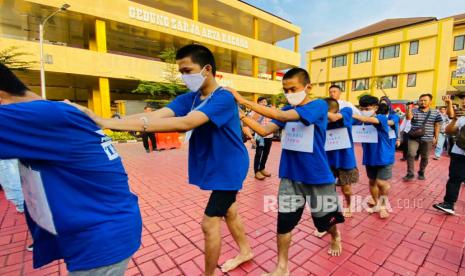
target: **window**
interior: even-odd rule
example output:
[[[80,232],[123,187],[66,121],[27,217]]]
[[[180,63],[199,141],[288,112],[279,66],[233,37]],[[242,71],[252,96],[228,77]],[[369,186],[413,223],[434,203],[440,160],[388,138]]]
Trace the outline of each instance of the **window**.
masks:
[[[465,39],[465,35],[461,35],[463,36],[456,36],[454,40],[454,51],[464,50],[462,49],[464,49]]]
[[[341,56],[337,56],[333,57],[332,64],[333,69],[335,67],[346,66],[346,55],[339,55]]]
[[[352,83],[352,90],[355,91],[368,90],[369,88],[369,79],[365,78],[367,79],[363,79],[353,80]]]
[[[362,51],[354,53],[354,64],[364,63],[366,62],[370,62],[371,60],[371,50],[364,50],[366,51]]]
[[[377,88],[380,89],[385,89],[396,88],[397,86],[397,76],[387,76],[380,79],[381,81],[377,83]]]
[[[418,54],[419,43],[418,39],[417,41],[411,41],[410,44],[409,51],[409,55],[414,55]]]
[[[335,85],[339,85],[337,86],[341,87],[341,92],[345,92],[345,81],[336,81],[338,82],[333,82],[330,84]]]
[[[399,44],[395,44],[397,45],[393,45],[385,47],[380,48],[380,52],[379,57],[380,60],[392,58],[399,57],[399,48],[400,50]]]
[[[416,73],[412,73],[407,75],[407,87],[415,87],[416,85],[416,79],[417,75]]]

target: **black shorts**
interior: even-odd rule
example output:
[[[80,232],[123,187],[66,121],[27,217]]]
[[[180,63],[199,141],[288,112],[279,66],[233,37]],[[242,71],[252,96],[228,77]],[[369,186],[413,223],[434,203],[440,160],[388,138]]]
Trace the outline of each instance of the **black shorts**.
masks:
[[[367,175],[370,180],[374,180],[378,179],[383,180],[390,180],[392,177],[392,171],[393,165],[387,165],[383,166],[366,166],[366,169]]]
[[[236,200],[236,198],[238,191],[226,191],[214,190],[211,194],[207,205],[204,214],[210,217],[225,217],[228,210],[231,206]]]

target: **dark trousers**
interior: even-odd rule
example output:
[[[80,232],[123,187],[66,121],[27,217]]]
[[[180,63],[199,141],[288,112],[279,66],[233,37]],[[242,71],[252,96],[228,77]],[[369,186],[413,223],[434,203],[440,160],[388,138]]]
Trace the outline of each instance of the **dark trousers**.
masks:
[[[446,193],[444,197],[444,202],[449,203],[453,205],[457,201],[460,191],[461,183],[465,182],[465,156],[452,153],[450,159],[449,174],[449,178],[446,185]]]
[[[265,169],[265,167],[271,147],[272,143],[272,138],[264,138],[264,146],[260,146],[258,140],[257,142],[257,146],[254,161],[254,169],[255,173],[256,173]]]
[[[148,150],[149,150],[149,144],[148,140],[150,139],[152,146],[152,150],[156,150],[156,144],[155,133],[150,133],[144,132],[142,135],[143,144],[145,149]]]
[[[414,175],[415,157],[417,153],[417,151],[420,151],[421,160],[420,163],[419,173],[424,173],[429,161],[429,156],[432,149],[433,141],[423,141],[409,138],[408,143],[408,154],[407,156],[408,174],[413,175]]]

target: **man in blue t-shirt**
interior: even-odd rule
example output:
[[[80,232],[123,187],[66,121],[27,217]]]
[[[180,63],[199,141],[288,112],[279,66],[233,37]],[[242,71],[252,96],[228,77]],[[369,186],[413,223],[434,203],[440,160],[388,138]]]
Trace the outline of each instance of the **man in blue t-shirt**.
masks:
[[[389,112],[389,108],[387,104],[383,103],[379,103],[378,98],[370,95],[365,95],[360,98],[359,102],[362,115],[353,114],[353,118],[363,123],[371,124],[376,128],[378,136],[378,143],[363,143],[363,163],[366,167],[367,175],[369,179],[370,191],[373,200],[370,204],[374,206],[368,209],[369,212],[379,212],[381,218],[387,218],[389,215],[387,208],[390,185],[389,181],[392,177],[392,168],[394,163],[395,147],[389,137],[389,130],[394,124],[393,120],[388,120]]]
[[[34,242],[33,257],[33,267],[37,268],[59,259],[63,258],[71,275],[124,275],[128,262],[141,243],[142,222],[137,197],[129,191],[128,178],[118,154],[112,145],[110,140],[96,124],[74,107],[61,102],[55,102],[43,100],[29,89],[5,66],[0,64],[0,159],[16,158],[20,160],[20,172],[25,201],[26,219]]]
[[[345,198],[347,206],[344,210],[343,215],[346,217],[352,217],[352,207],[351,203],[352,189],[352,184],[358,183],[359,177],[359,173],[356,162],[352,138],[353,110],[349,107],[345,107],[339,110],[339,105],[337,100],[330,98],[326,98],[329,108],[328,117],[329,122],[327,127],[328,131],[345,129],[347,133],[351,145],[349,148],[327,151],[326,152],[329,164],[335,176],[338,179],[336,185],[341,186],[341,190]]]
[[[212,52],[202,45],[192,44],[183,47],[177,51],[176,60],[182,78],[190,92],[179,96],[165,108],[149,113],[136,114],[119,119],[102,119],[84,107],[77,106],[103,128],[151,132],[157,132],[186,131],[186,138],[189,142],[188,172],[189,182],[203,190],[212,190],[203,218],[202,227],[205,237],[205,275],[215,275],[221,248],[221,221],[223,216],[239,248],[239,254],[234,258],[225,262],[220,269],[224,272],[231,271],[241,264],[252,259],[253,255],[237,210],[236,195],[241,188],[249,167],[249,160],[248,153],[242,141],[241,127],[237,104],[230,93],[218,85],[215,79],[216,69],[215,62]]]
[[[245,99],[238,92],[231,90],[238,103],[274,121],[264,126],[241,113],[241,120],[248,126],[261,136],[266,136],[280,129],[284,129],[284,135],[281,141],[283,147],[280,164],[279,173],[281,180],[278,198],[278,220],[277,225],[278,261],[277,268],[269,275],[289,275],[288,264],[288,252],[292,237],[291,232],[301,219],[306,201],[309,203],[314,224],[319,232],[327,231],[332,235],[328,255],[339,256],[342,250],[341,237],[336,225],[343,222],[344,218],[339,211],[338,198],[334,184],[335,180],[328,163],[324,147],[325,143],[328,111],[328,106],[324,100],[312,100],[310,95],[311,87],[309,75],[306,70],[299,68],[293,68],[286,72],[282,82],[285,95],[290,105],[280,110],[262,105]]]

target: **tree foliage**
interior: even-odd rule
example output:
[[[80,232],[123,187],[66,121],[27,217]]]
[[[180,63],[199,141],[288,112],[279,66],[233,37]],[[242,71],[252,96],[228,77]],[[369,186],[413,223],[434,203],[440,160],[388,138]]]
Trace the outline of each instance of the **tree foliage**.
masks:
[[[15,46],[11,46],[2,50],[0,50],[0,63],[5,65],[9,68],[13,70],[24,71],[30,69],[36,62],[32,61],[28,61],[24,59],[26,58],[24,57],[31,56],[31,54],[26,52],[23,52],[19,51],[19,47]]]
[[[141,80],[138,85],[137,88],[132,91],[133,93],[146,94],[152,98],[152,102],[157,102],[162,105],[166,104],[170,100],[179,95],[187,92],[187,88],[183,84],[179,78],[179,75],[176,63],[176,48],[168,48],[163,50],[159,56],[165,63],[165,68],[163,72],[163,78],[166,82],[156,82]]]

